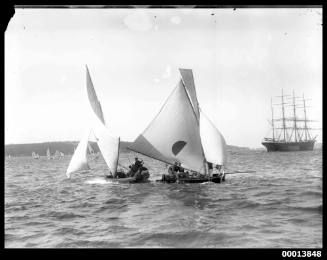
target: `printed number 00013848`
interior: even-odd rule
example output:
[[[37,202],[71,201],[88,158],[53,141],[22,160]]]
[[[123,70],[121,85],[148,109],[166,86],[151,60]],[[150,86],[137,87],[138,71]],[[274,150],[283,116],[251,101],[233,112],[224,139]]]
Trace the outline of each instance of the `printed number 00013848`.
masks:
[[[282,251],[282,257],[321,257],[321,251],[319,250],[314,250],[310,251],[306,250],[298,251],[293,251],[289,250],[291,251]]]

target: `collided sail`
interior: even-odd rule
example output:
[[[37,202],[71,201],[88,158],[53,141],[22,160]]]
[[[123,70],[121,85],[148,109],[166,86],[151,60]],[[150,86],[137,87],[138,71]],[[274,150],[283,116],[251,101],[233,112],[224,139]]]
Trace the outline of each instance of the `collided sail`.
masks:
[[[88,139],[90,134],[89,130],[83,137],[77,147],[73,155],[65,175],[69,178],[70,178],[72,172],[80,171],[89,170],[89,166],[87,162],[87,153]]]
[[[176,161],[182,162],[182,167],[202,173],[206,173],[205,164],[205,160],[202,148],[198,123],[193,107],[181,79],[157,115],[146,129],[135,141],[130,148],[135,151],[164,162],[172,164]]]
[[[98,124],[94,124],[93,131],[96,138],[97,143],[104,159],[110,171],[113,175],[115,177],[117,169],[117,167],[119,156],[119,150],[120,138],[118,137],[112,136],[107,128],[100,122]]]
[[[100,150],[105,161],[111,173],[115,176],[117,168],[118,161],[119,155],[119,145],[120,141],[119,137],[115,137],[111,135],[108,129],[106,128],[104,118],[102,111],[101,105],[97,98],[95,90],[91,80],[91,79],[87,66],[86,68],[87,87],[88,99],[90,104],[92,108],[94,113],[93,128],[93,132]]]

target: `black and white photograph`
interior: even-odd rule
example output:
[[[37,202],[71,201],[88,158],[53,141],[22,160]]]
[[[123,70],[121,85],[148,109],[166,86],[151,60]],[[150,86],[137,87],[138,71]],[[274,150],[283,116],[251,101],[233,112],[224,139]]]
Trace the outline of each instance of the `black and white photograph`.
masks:
[[[313,257],[321,257],[323,244],[322,111],[322,52],[322,6],[221,6],[217,7],[195,6],[91,6],[16,6],[4,34],[4,247],[9,248],[140,248],[288,249],[306,248],[312,251],[283,251],[283,257]]]

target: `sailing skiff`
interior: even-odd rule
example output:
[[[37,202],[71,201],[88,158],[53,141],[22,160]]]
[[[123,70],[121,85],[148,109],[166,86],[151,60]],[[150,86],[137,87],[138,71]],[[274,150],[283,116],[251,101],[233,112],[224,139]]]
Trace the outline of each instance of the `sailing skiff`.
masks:
[[[143,133],[139,135],[129,148],[129,149],[170,165],[174,165],[175,162],[179,162],[183,168],[191,173],[197,173],[197,177],[179,178],[171,178],[167,175],[163,175],[160,181],[169,183],[176,182],[187,182],[191,183],[212,181],[218,183],[224,180],[224,166],[226,162],[226,143],[224,137],[204,113],[200,108],[197,98],[192,69],[180,69],[181,78],[172,92],[156,116],[144,131]],[[208,167],[209,164],[214,164],[219,166],[222,170],[221,174],[215,175],[211,173]]]
[[[126,178],[122,178],[121,171],[117,171],[117,169],[119,158],[120,137],[112,135],[106,125],[100,102],[97,97],[88,68],[86,65],[86,83],[88,99],[93,112],[92,128],[87,131],[81,140],[76,149],[66,172],[67,177],[70,178],[72,172],[90,170],[87,160],[87,150],[89,149],[89,145],[88,141],[91,133],[93,133],[99,147],[101,153],[109,169],[109,175],[105,175],[107,179],[122,182],[140,182],[147,181],[149,174],[148,170],[144,167],[137,173],[137,177]]]

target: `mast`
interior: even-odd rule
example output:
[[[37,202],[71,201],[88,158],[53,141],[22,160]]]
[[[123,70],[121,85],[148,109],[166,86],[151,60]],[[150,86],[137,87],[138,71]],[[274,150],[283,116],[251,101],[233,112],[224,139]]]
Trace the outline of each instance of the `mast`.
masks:
[[[304,125],[305,137],[305,141],[307,141],[307,130],[308,132],[307,128],[307,124],[306,109],[304,95],[303,93],[303,98],[304,112]]]
[[[275,131],[274,127],[274,123],[273,110],[272,97],[271,99],[271,104],[272,118],[272,125],[273,137],[273,141],[275,141],[275,132],[274,129]]]
[[[296,111],[295,98],[294,93],[294,89],[293,91],[293,107],[294,123],[294,130],[295,138],[295,142],[297,142],[297,124]]]
[[[285,116],[284,103],[285,105],[284,101],[283,90],[282,88],[282,117],[283,125],[283,129],[284,143],[286,140],[286,136],[285,121]]]

